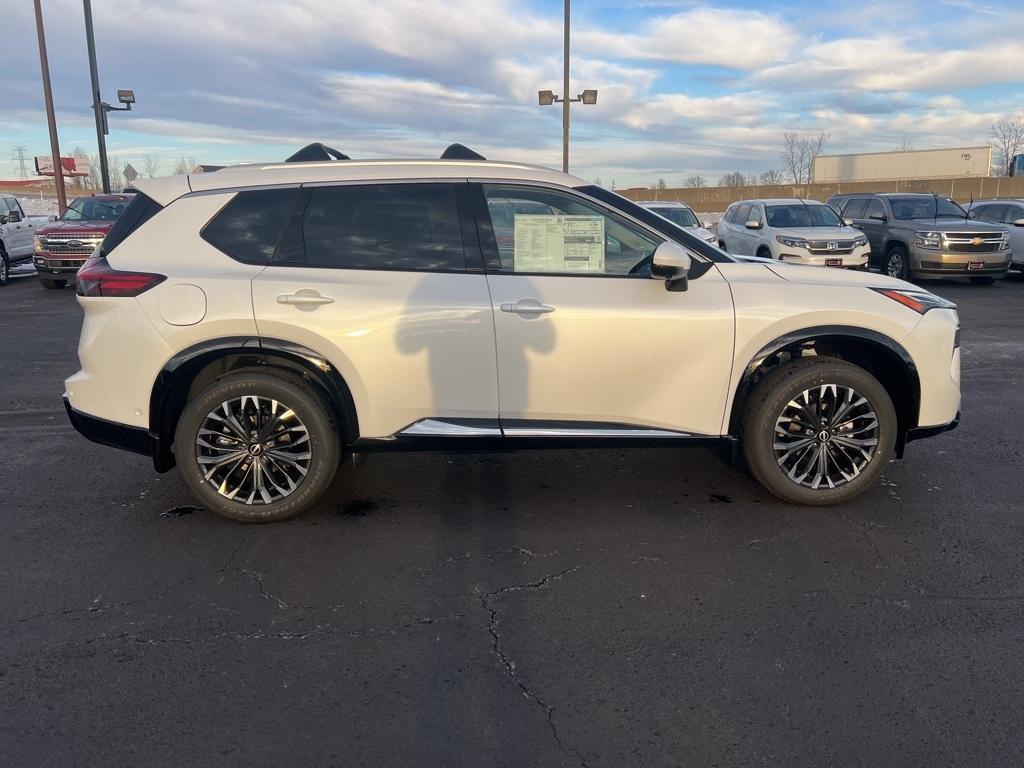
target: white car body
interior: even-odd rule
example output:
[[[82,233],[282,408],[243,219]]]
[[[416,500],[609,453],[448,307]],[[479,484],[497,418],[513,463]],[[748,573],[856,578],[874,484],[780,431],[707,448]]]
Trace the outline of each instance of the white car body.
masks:
[[[13,264],[31,259],[35,232],[40,225],[49,220],[45,217],[32,217],[26,216],[20,202],[14,197],[10,195],[0,195],[0,243],[9,263]]]
[[[796,199],[740,200],[729,207],[718,226],[718,242],[730,253],[743,256],[755,256],[806,265],[866,269],[870,253],[870,245],[862,232],[850,226],[843,225],[833,210],[824,204],[816,201]],[[773,226],[772,217],[777,207],[792,210],[789,206],[797,206],[796,211],[801,212],[806,208],[810,213],[835,218],[840,226]]]
[[[150,454],[161,471],[174,464],[173,431],[181,410],[201,385],[180,380],[185,371],[205,382],[222,363],[248,357],[343,381],[346,451],[415,447],[417,439],[454,440],[488,438],[508,446],[524,440],[626,441],[735,442],[746,392],[765,361],[783,350],[809,349],[828,336],[830,349],[841,350],[844,344],[875,345],[916,378],[897,442],[956,425],[960,408],[958,318],[951,304],[918,313],[876,290],[921,291],[910,284],[877,275],[738,262],[696,239],[677,238],[680,264],[692,263],[684,292],[664,281],[628,275],[524,274],[490,268],[449,271],[319,268],[306,265],[242,263],[208,242],[201,233],[241,190],[326,185],[435,183],[474,186],[479,182],[515,184],[538,194],[564,196],[611,213],[653,240],[670,240],[627,201],[553,170],[515,163],[463,161],[346,161],[253,165],[204,174],[138,181],[141,197],[160,209],[105,255],[105,264],[119,273],[153,273],[166,278],[134,297],[80,295],[84,316],[79,352],[81,369],[66,380],[66,402],[74,424],[91,439]]]
[[[700,222],[696,214],[690,206],[677,201],[638,201],[637,204],[644,208],[664,217],[681,227],[689,231],[697,237],[715,245],[718,241],[717,235],[707,226],[711,222]]]

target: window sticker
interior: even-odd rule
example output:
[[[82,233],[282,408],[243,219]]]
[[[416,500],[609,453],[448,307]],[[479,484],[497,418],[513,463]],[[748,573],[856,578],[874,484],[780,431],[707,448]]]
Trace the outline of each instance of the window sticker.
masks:
[[[541,215],[516,214],[514,220],[514,243],[513,272],[560,273],[603,273],[605,268],[604,216]]]

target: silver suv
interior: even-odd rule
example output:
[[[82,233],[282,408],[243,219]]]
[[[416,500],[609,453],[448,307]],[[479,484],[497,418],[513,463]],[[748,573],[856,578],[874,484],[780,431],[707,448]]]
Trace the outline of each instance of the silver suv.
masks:
[[[692,208],[684,203],[676,201],[641,201],[637,204],[665,218],[679,226],[690,231],[693,235],[713,244],[717,243],[717,236],[712,230],[712,225],[710,221],[699,222]]]
[[[1024,199],[992,199],[973,202],[967,209],[969,218],[975,220],[1003,226],[1009,238],[1011,251],[1011,269],[1024,273]]]
[[[900,279],[962,277],[969,277],[973,282],[987,284],[1005,276],[1010,262],[1009,238],[1003,227],[968,219],[966,211],[949,198],[930,194],[889,193],[851,197],[842,204],[842,215],[865,233],[871,245],[871,262],[889,275]]]

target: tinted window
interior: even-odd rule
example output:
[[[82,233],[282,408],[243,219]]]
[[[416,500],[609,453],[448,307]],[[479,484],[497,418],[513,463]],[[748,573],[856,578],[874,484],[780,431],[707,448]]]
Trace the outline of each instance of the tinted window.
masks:
[[[425,271],[465,271],[466,265],[455,187],[451,184],[382,184],[380,185],[321,187],[313,188],[302,221],[306,262],[308,266],[372,269],[395,269]]]
[[[290,217],[298,194],[299,188],[244,191],[237,193],[206,226],[202,233],[203,239],[233,258],[246,263],[265,264],[270,261],[283,229]]]
[[[866,198],[856,198],[849,201],[846,207],[841,209],[844,217],[852,219],[863,219],[865,216],[865,210],[868,202]]]
[[[60,218],[67,221],[110,221],[118,219],[127,208],[131,201],[129,197],[113,199],[100,199],[92,197],[82,197],[74,199]]]
[[[984,205],[986,206],[975,207],[971,212],[973,218],[987,222],[998,223],[1004,222],[1008,206],[1004,205]]]
[[[1007,212],[1005,222],[1011,224],[1023,218],[1024,218],[1024,209],[1019,206],[1011,205],[1007,207]]]
[[[7,200],[7,205],[8,209],[12,212],[23,213],[22,209],[19,202],[14,197],[8,197]]]
[[[142,193],[134,195],[122,213],[103,240],[101,247],[101,254],[105,256],[163,208],[160,205]]]
[[[763,224],[764,217],[763,219],[762,207],[758,204],[752,204],[748,215],[749,219],[747,220],[755,221]]]
[[[869,200],[865,213],[865,218],[869,218],[873,215],[885,215],[884,207],[881,201],[875,197]]]
[[[651,207],[650,210],[680,226],[685,227],[695,227],[699,226],[696,218],[693,212],[689,208],[675,207]]]
[[[601,274],[610,275],[649,274],[649,259],[660,241],[630,222],[582,198],[556,190],[504,185],[485,185],[484,189],[502,269],[510,272],[539,274]],[[514,212],[510,222],[507,213],[510,209]]]
[[[743,203],[738,205],[732,222],[742,226],[748,221],[748,217],[750,212],[751,206],[749,203]]]
[[[919,196],[893,197],[889,198],[894,218],[901,220],[928,219],[945,217],[958,218],[965,218],[965,212],[957,204],[946,198],[934,196],[921,195]]]
[[[831,207],[821,204],[790,204],[786,205],[771,205],[766,207],[767,218],[769,226],[782,228],[797,227],[836,227],[841,225],[839,217]]]

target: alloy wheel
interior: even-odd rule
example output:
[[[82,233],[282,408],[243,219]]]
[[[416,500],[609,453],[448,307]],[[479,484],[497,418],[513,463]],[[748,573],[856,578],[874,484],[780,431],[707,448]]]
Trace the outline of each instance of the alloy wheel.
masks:
[[[803,391],[787,403],[774,425],[773,448],[777,464],[794,483],[812,489],[835,488],[856,478],[874,457],[879,446],[879,421],[874,409],[866,397],[850,387],[836,384],[824,384]]]
[[[307,428],[291,408],[276,399],[247,395],[222,402],[206,415],[195,439],[196,457],[205,480],[226,498],[248,505],[270,504],[284,498],[296,490],[308,473],[312,456],[309,434]]]
[[[904,262],[902,253],[898,251],[894,251],[888,256],[887,268],[887,272],[890,277],[898,278],[902,278],[904,273]]]

